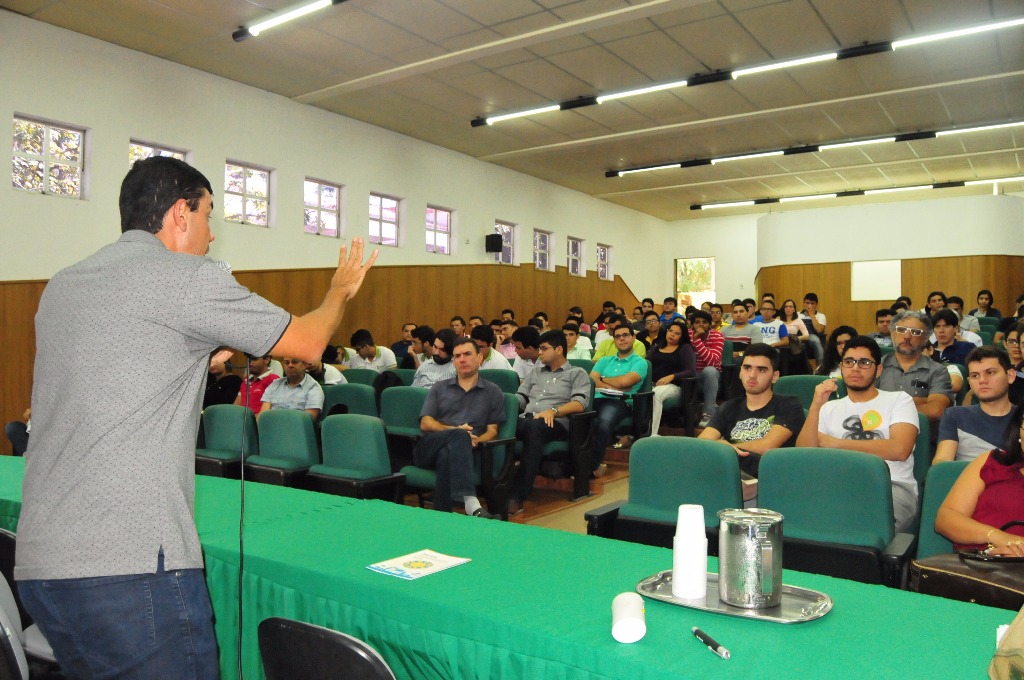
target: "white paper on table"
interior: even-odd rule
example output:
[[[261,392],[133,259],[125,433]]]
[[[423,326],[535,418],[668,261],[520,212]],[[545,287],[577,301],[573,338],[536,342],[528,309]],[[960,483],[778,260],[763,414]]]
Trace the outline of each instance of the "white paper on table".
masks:
[[[407,580],[412,580],[469,562],[472,559],[445,555],[428,549],[424,549],[413,553],[370,565],[367,568],[373,571]]]

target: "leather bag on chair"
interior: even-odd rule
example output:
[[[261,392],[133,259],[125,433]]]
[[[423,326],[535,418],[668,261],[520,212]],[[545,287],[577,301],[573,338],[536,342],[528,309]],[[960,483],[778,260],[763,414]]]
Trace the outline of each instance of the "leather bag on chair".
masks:
[[[916,560],[911,564],[909,589],[916,592],[1006,609],[1018,610],[1024,607],[1024,562],[1000,563],[966,558],[958,553],[936,554],[921,560]]]

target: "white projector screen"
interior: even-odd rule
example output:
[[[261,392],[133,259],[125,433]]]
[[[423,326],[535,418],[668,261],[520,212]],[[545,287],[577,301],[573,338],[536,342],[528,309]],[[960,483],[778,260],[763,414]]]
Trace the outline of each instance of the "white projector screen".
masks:
[[[851,301],[893,301],[902,294],[901,260],[887,260],[883,261],[873,261],[851,262]]]

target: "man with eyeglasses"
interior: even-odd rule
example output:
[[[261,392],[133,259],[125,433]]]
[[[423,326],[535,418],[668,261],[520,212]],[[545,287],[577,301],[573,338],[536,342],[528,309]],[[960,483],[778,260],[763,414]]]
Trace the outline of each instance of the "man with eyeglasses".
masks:
[[[912,525],[917,513],[917,484],[913,474],[914,464],[913,451],[918,431],[918,415],[912,399],[905,392],[880,390],[874,383],[882,372],[880,348],[870,337],[858,336],[847,341],[842,355],[841,372],[848,395],[840,400],[828,401],[838,388],[836,379],[828,379],[817,385],[806,420],[796,442],[798,447],[817,447],[855,451],[879,457],[887,463],[891,477],[895,532],[903,531]]]
[[[708,312],[711,318],[711,329],[721,333],[723,327],[731,325],[724,320],[724,309],[722,304],[718,303],[711,303]]]
[[[967,357],[968,381],[978,403],[967,406],[958,406],[945,410],[940,423],[937,447],[933,463],[956,460],[973,460],[981,454],[1003,446],[1004,436],[1014,407],[1009,398],[1010,385],[1016,380],[1016,374],[1007,355],[993,346],[973,348]]]
[[[765,296],[760,308],[762,320],[753,324],[761,331],[762,342],[776,348],[789,347],[788,329],[781,320],[775,318],[776,308],[773,299]]]
[[[631,327],[627,324],[619,324],[612,336],[617,351],[614,356],[606,356],[596,363],[590,375],[598,392],[595,396],[594,409],[597,413],[591,431],[592,472],[599,477],[605,469],[603,461],[605,450],[611,441],[618,424],[632,412],[628,401],[616,394],[604,394],[600,390],[609,390],[621,393],[624,398],[637,393],[650,368],[647,360],[634,351],[635,338]]]
[[[430,356],[423,359],[417,369],[413,379],[412,385],[418,387],[432,387],[435,383],[455,377],[455,368],[451,363],[452,353],[456,337],[455,332],[447,328],[437,332],[432,343],[432,351]]]
[[[645,313],[643,320],[642,329],[636,334],[636,339],[644,344],[645,348],[649,349],[655,341],[662,337],[663,329],[658,313],[652,310]]]
[[[605,357],[610,356],[614,356],[617,352],[616,345],[612,337],[618,328],[630,327],[628,319],[623,315],[613,315],[608,320],[606,324],[606,329],[598,334],[595,338],[596,346],[593,355],[593,360],[596,362]],[[634,338],[633,350],[640,358],[646,358],[646,348],[643,342]]]
[[[881,362],[881,373],[877,383],[878,389],[885,391],[901,391],[911,396],[918,411],[926,416],[930,421],[937,422],[947,408],[953,404],[954,394],[950,377],[946,367],[922,354],[933,326],[930,317],[925,313],[902,309],[892,320],[892,339],[895,352],[886,356]]]
[[[567,342],[563,331],[553,330],[541,335],[538,342],[539,365],[527,376],[517,392],[521,413],[515,436],[523,443],[519,465],[512,483],[508,508],[509,517],[522,512],[524,500],[531,494],[546,443],[568,438],[569,415],[585,411],[590,402],[590,381],[585,371],[568,363],[566,357]],[[579,475],[590,471],[578,471]]]

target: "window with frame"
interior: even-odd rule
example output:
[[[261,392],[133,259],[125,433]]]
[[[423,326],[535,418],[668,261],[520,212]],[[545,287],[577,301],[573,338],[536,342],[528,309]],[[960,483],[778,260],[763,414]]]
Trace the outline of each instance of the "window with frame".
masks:
[[[306,177],[303,184],[304,208],[304,233],[338,238],[341,234],[341,215],[343,190],[342,186]]]
[[[369,197],[369,239],[371,243],[398,247],[399,221],[399,207],[400,199],[380,194],[371,193]]]
[[[426,252],[449,255],[452,235],[454,211],[447,209],[428,205],[426,209]]]
[[[500,264],[515,265],[514,257],[517,226],[512,223],[496,220],[494,229],[497,234],[501,235],[502,239],[502,251],[494,254],[495,261]]]
[[[133,166],[135,162],[148,158],[159,156],[164,157],[172,157],[185,162],[186,156],[186,151],[135,140],[130,140],[129,147],[129,167]]]
[[[270,195],[270,169],[238,162],[226,162],[225,167],[224,212],[225,221],[269,227]]]
[[[83,188],[85,130],[17,116],[13,120],[12,186],[16,189],[38,193],[75,198],[83,198]]]
[[[599,279],[609,281],[613,280],[613,275],[611,265],[611,246],[599,243],[596,250],[597,256],[597,271]]]
[[[579,238],[569,237],[567,240],[567,267],[570,275],[585,277],[586,273],[584,258],[585,246],[584,240]]]
[[[691,305],[699,307],[703,302],[714,302],[716,297],[715,258],[711,257],[704,258],[680,258],[675,260],[675,293],[681,307],[685,307]]]
[[[554,271],[554,264],[551,258],[551,245],[553,238],[552,233],[537,229],[534,229],[533,246],[535,267],[540,270],[547,271]]]

